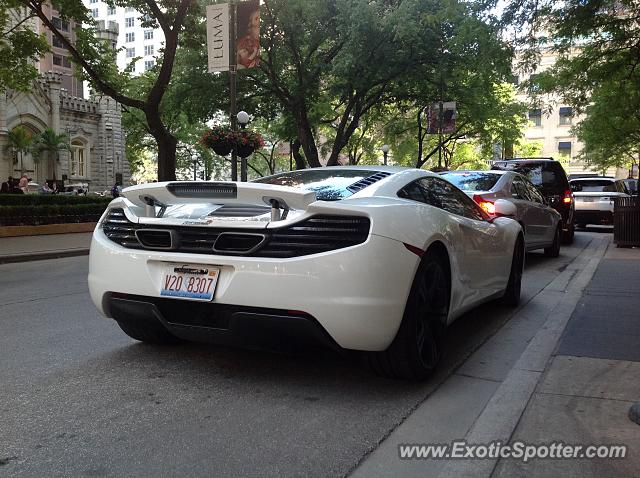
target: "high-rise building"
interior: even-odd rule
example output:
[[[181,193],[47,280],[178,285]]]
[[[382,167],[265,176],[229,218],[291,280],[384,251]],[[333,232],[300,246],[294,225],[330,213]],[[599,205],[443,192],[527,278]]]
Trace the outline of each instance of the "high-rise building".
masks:
[[[119,31],[116,45],[118,49],[117,64],[120,69],[124,69],[132,60],[137,59],[132,71],[139,74],[154,66],[156,62],[156,58],[164,46],[165,39],[162,29],[143,27],[144,15],[130,7],[123,7],[119,6],[111,7],[101,0],[82,0],[89,10],[93,18],[98,21],[103,21],[107,24],[114,22],[118,23]]]

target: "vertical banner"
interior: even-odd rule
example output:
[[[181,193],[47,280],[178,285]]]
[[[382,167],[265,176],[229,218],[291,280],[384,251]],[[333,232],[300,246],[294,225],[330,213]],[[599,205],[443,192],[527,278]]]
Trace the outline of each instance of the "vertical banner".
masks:
[[[259,0],[251,0],[237,3],[237,41],[236,45],[237,65],[238,69],[243,69],[255,67],[259,65],[260,53],[260,4]]]
[[[220,4],[208,5],[206,9],[207,21],[207,37],[208,59],[208,72],[216,72],[229,71],[230,67],[230,19],[229,4]]]
[[[440,103],[437,102],[430,105],[428,113],[428,134],[453,133],[456,131],[455,121],[456,117],[456,102],[442,102],[442,125],[440,122]]]

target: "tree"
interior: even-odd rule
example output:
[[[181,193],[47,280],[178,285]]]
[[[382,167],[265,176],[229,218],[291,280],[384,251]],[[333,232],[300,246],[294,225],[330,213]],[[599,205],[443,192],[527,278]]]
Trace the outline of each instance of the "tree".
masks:
[[[20,164],[21,173],[24,173],[24,165],[23,163],[24,155],[30,153],[34,140],[33,135],[28,129],[20,125],[8,132],[6,149],[17,157]],[[11,156],[10,160],[16,162]]]
[[[532,86],[541,94],[553,93],[560,96],[565,103],[573,107],[575,114],[586,113],[586,118],[573,129],[584,145],[582,157],[600,170],[637,161],[639,152],[638,141],[640,137],[640,95],[637,90],[640,83],[640,4],[631,0],[603,0],[588,2],[573,0],[562,2],[525,0],[511,2],[504,21],[520,23],[525,17],[531,19],[527,33],[519,38],[520,43],[527,47],[523,65],[533,69],[542,48],[548,48],[558,56],[554,67],[537,75]]]
[[[47,128],[34,139],[33,149],[34,159],[41,159],[42,153],[46,153],[50,162],[50,170],[47,174],[51,177],[55,176],[55,162],[59,161],[59,153],[62,151],[71,151],[69,135],[65,133],[56,134],[54,130],[50,128]]]
[[[192,0],[111,0],[112,5],[132,7],[143,14],[142,27],[160,27],[166,37],[161,59],[153,72],[153,79],[144,90],[131,94],[126,91],[132,80],[130,73],[118,71],[115,61],[115,53],[111,45],[98,37],[94,22],[81,0],[57,0],[52,3],[60,13],[61,19],[75,21],[76,42],[72,42],[50,19],[48,3],[37,0],[0,0],[0,21],[11,14],[22,15],[15,20],[20,26],[7,40],[12,53],[25,58],[38,58],[42,53],[40,37],[28,28],[30,18],[38,18],[67,49],[78,70],[89,83],[93,89],[113,98],[125,107],[139,110],[143,113],[150,134],[157,143],[158,155],[158,175],[160,180],[175,180],[175,164],[177,139],[167,128],[162,118],[162,101],[171,79],[177,48],[181,39],[190,35],[189,31],[197,29],[197,25],[203,22],[200,7]],[[0,63],[0,78],[8,78],[12,72],[5,69],[12,64],[4,61]],[[23,77],[23,83],[34,75],[29,74]]]
[[[29,89],[32,83],[38,76],[38,71],[35,65],[50,48],[44,35],[37,35],[33,33],[34,14],[22,15],[13,9],[20,5],[14,0],[0,0],[0,53],[0,91],[12,89],[25,91]]]

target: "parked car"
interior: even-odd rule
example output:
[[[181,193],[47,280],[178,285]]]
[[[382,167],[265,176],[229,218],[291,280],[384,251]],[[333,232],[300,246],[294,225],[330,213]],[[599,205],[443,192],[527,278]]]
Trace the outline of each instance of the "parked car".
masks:
[[[442,353],[442,330],[465,311],[496,297],[513,306],[519,302],[524,256],[524,239],[521,224],[507,217],[517,212],[511,202],[496,200],[495,217],[490,218],[466,194],[436,174],[422,170],[379,166],[353,167],[346,166],[300,170],[270,176],[251,183],[213,182],[184,182],[152,183],[127,188],[110,204],[93,235],[88,279],[92,300],[101,313],[116,320],[123,331],[134,339],[151,343],[172,343],[180,339],[260,347],[268,346],[270,337],[280,343],[300,343],[306,337],[336,348],[360,351],[373,369],[382,374],[409,379],[424,379],[435,367]]]
[[[624,179],[623,181],[630,195],[638,195],[638,179]]]
[[[524,231],[526,250],[544,249],[544,253],[549,257],[558,257],[560,249],[562,230],[562,218],[556,210],[547,205],[545,200],[536,187],[521,174],[511,171],[452,171],[441,175],[465,192],[487,212],[491,215],[495,214],[495,200],[502,199],[512,202],[516,207],[517,211],[515,218],[521,225]]]
[[[575,221],[578,227],[586,227],[587,224],[598,224],[613,225],[614,201],[615,197],[629,197],[628,191],[624,182],[613,178],[601,177],[571,179],[570,183],[575,199],[576,206],[575,217]]]
[[[497,170],[508,170],[520,173],[527,177],[532,184],[539,190],[549,205],[559,212],[562,218],[563,234],[563,242],[568,244],[572,243],[575,229],[574,222],[574,215],[575,207],[573,195],[564,169],[560,163],[550,158],[517,158],[513,159],[496,161],[491,168]]]

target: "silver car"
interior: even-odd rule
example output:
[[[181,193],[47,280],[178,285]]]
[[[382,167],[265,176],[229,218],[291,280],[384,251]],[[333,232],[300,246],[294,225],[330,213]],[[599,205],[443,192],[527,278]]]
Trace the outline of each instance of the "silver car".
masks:
[[[588,224],[603,225],[613,225],[614,209],[614,202],[616,197],[629,197],[628,190],[623,180],[605,177],[587,177],[573,179],[569,181],[575,200],[575,222],[577,227],[584,228]]]
[[[441,175],[473,198],[489,216],[493,216],[495,212],[494,202],[498,199],[505,199],[516,205],[517,215],[513,218],[520,223],[525,233],[525,241],[527,251],[542,249],[548,257],[557,257],[559,254],[562,230],[562,222],[560,214],[554,209],[546,204],[545,200],[535,186],[523,175],[510,171],[454,171],[445,173]]]

